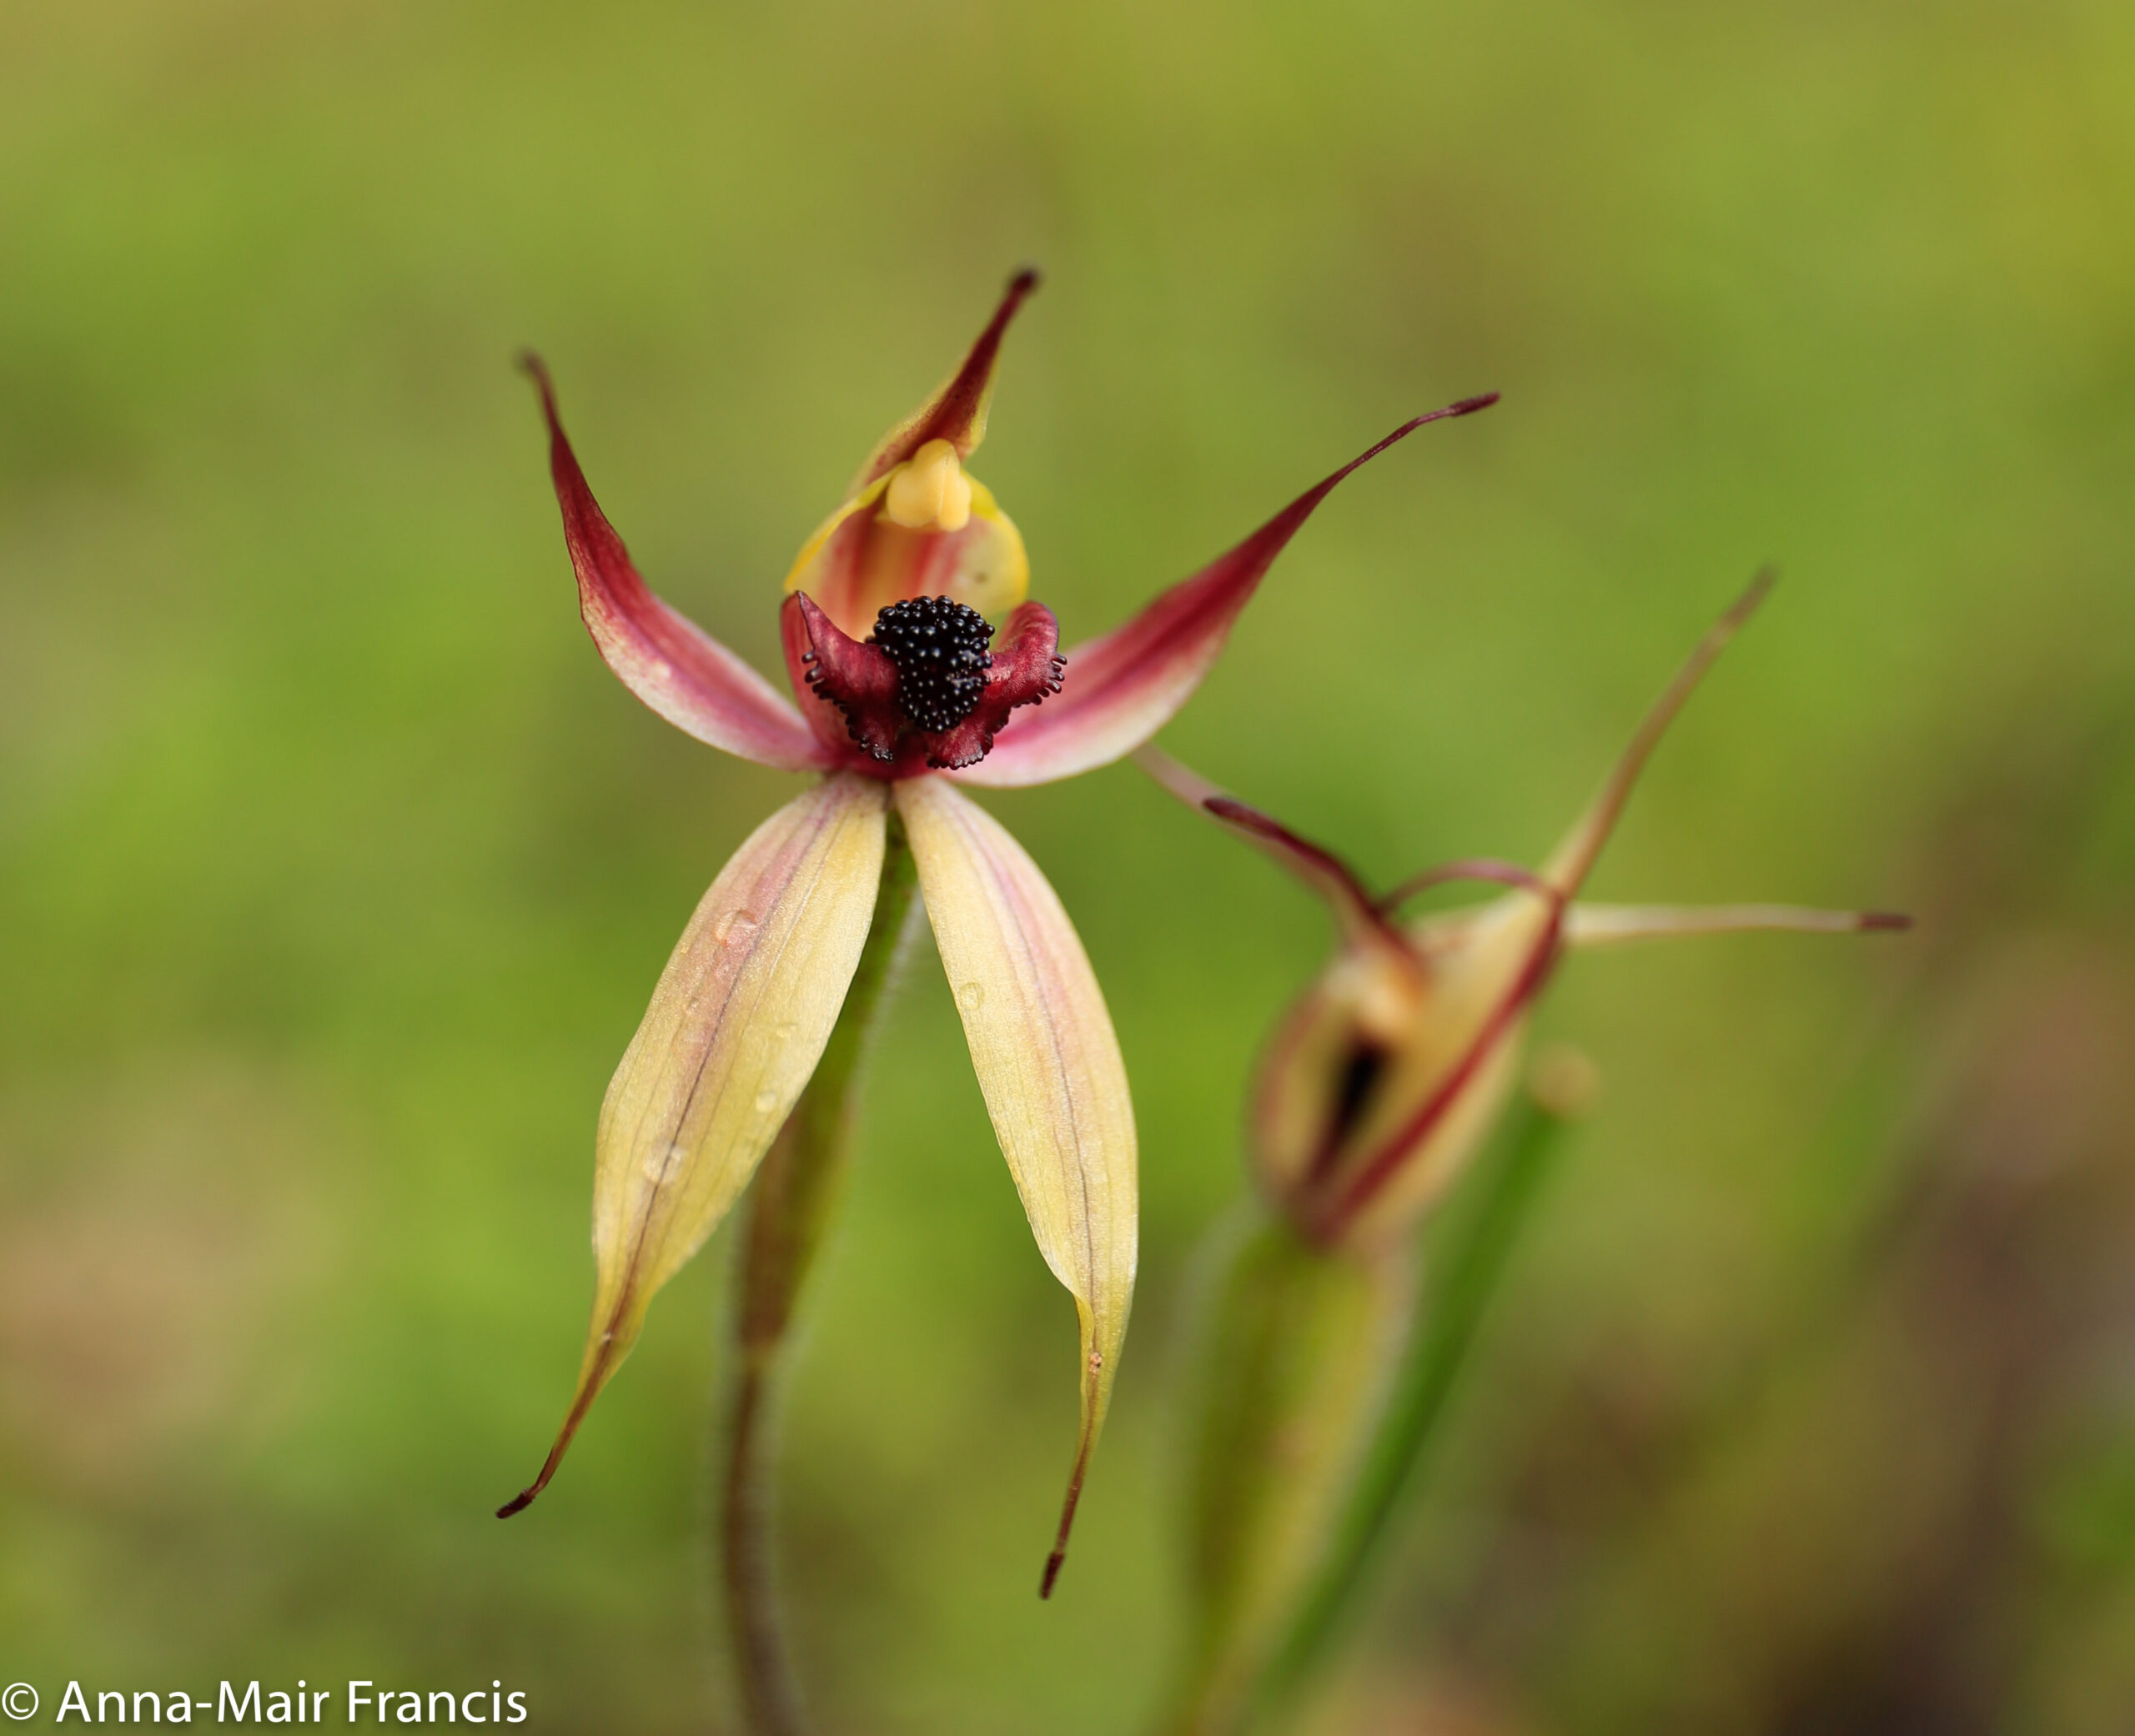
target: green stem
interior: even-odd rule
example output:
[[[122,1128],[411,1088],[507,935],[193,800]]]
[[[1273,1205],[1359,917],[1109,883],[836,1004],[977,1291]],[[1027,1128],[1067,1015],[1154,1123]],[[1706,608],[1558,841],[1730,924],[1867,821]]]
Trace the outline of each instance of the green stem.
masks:
[[[901,825],[894,815],[871,929],[841,1014],[813,1076],[761,1167],[754,1182],[740,1273],[736,1372],[725,1473],[721,1561],[727,1619],[747,1728],[757,1736],[801,1736],[806,1724],[779,1614],[772,1544],[775,1426],[795,1312],[848,1167],[856,1086],[915,894],[915,865]]]
[[[1439,1279],[1420,1289],[1422,1315],[1407,1364],[1368,1454],[1326,1563],[1270,1669],[1260,1700],[1264,1711],[1278,1714],[1290,1704],[1346,1618],[1389,1528],[1389,1523],[1443,1416],[1482,1319],[1567,1122],[1523,1093],[1512,1111],[1496,1162],[1485,1166],[1478,1197],[1439,1251]]]

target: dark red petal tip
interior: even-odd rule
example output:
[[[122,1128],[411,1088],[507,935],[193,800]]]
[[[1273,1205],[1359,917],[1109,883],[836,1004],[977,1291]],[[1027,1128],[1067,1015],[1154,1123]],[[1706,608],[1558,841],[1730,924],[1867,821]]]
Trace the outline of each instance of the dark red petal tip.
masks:
[[[1002,300],[954,378],[910,437],[909,447],[912,451],[932,438],[947,438],[962,448],[971,424],[983,404],[997,361],[999,349],[1008,327],[1025,300],[1038,286],[1041,278],[1036,268],[1026,267],[1014,274],[1005,287]]]
[[[1897,912],[1871,911],[1861,913],[1857,926],[1863,931],[1904,931],[1911,930],[1915,926],[1915,919],[1908,914]]]
[[[894,429],[872,456],[859,480],[864,484],[892,470],[932,439],[947,439],[966,457],[975,443],[1006,331],[1024,301],[1040,284],[1040,273],[1027,266],[1012,276],[993,314],[950,382],[910,420]]]
[[[1305,838],[1272,816],[1227,794],[1205,796],[1200,806],[1213,817],[1251,840],[1296,874],[1330,903],[1346,931],[1353,935],[1374,934],[1403,953],[1409,947],[1351,866],[1334,852]]]
[[[1126,624],[1075,649],[1070,679],[1060,705],[1009,737],[986,774],[972,780],[999,786],[1050,781],[1122,757],[1149,740],[1181,708],[1220,653],[1232,625],[1275,559],[1316,509],[1345,478],[1423,426],[1468,414],[1498,400],[1490,394],[1446,405],[1407,420],[1327,476],[1197,574],[1165,590]]]
[[[703,741],[762,764],[793,770],[822,766],[829,759],[792,706],[741,658],[674,610],[645,585],[620,539],[596,503],[562,427],[551,379],[537,354],[522,351],[519,364],[535,384],[549,434],[551,477],[578,588],[581,617],[603,660],[630,690],[654,711]]]

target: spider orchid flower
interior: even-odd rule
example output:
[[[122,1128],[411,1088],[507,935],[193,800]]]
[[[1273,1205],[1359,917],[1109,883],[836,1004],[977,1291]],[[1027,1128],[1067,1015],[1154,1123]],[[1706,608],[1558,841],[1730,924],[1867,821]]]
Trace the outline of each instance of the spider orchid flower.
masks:
[[[1642,722],[1587,810],[1539,871],[1496,860],[1459,860],[1416,876],[1384,896],[1374,897],[1339,857],[1228,795],[1153,748],[1143,750],[1141,762],[1171,790],[1272,855],[1326,901],[1340,931],[1338,953],[1278,1024],[1260,1067],[1248,1116],[1252,1157],[1264,1191],[1307,1240],[1324,1247],[1379,1247],[1402,1237],[1459,1173],[1494,1123],[1515,1083],[1520,1044],[1537,998],[1567,949],[1667,936],[1773,930],[1831,933],[1908,928],[1911,919],[1889,913],[1836,911],[1767,904],[1684,907],[1590,904],[1577,898],[1648,757],[1693,689],[1771,587],[1763,574],[1708,633]],[[1467,880],[1497,883],[1508,890],[1479,906],[1404,921],[1400,907],[1427,887]]]
[[[721,872],[690,921],[605,1097],[596,1136],[595,1306],[576,1388],[560,1434],[536,1481],[501,1511],[518,1512],[546,1485],[592,1401],[632,1346],[651,1297],[698,1249],[745,1188],[821,1057],[866,942],[892,823],[907,844],[990,1116],[1043,1258],[1076,1302],[1081,1336],[1080,1427],[1045,1590],[1058,1569],[1089,1457],[1103,1422],[1128,1314],[1137,1262],[1137,1143],[1127,1080],[1112,1023],[1083,949],[1056,895],[1021,846],[957,785],[1027,786],[1116,760],[1149,739],[1191,696],[1269,565],[1319,503],[1349,472],[1425,423],[1479,409],[1493,399],[1469,399],[1406,423],[1125,624],[1062,657],[1052,612],[1027,597],[1028,564],[1018,531],[964,464],[984,435],[1001,340],[1037,278],[1027,271],[1012,280],[992,317],[947,384],[877,444],[839,506],[806,543],[786,580],[781,634],[792,699],[651,592],[596,504],[562,429],[549,374],[530,357],[550,430],[552,472],[585,622],[609,668],[650,708],[696,739],[757,763],[820,779],[761,825]]]

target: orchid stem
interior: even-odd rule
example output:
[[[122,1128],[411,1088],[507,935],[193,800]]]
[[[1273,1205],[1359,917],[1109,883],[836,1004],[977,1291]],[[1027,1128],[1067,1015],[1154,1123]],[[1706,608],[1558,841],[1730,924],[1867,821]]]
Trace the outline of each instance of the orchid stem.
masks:
[[[1435,1249],[1438,1269],[1419,1290],[1421,1313],[1407,1362],[1364,1464],[1318,1583],[1301,1608],[1271,1670],[1260,1705],[1278,1723],[1341,1629],[1387,1538],[1392,1518],[1442,1419],[1486,1310],[1560,1146],[1566,1120],[1524,1093],[1512,1110],[1493,1162],[1479,1177],[1479,1195]]]
[[[767,1154],[755,1179],[743,1249],[736,1325],[737,1353],[724,1474],[721,1563],[726,1617],[746,1728],[755,1736],[800,1736],[807,1728],[779,1610],[773,1548],[776,1425],[796,1309],[843,1182],[850,1156],[854,1096],[877,1018],[914,902],[916,867],[902,826],[893,814],[872,926],[842,1009],[811,1080]]]

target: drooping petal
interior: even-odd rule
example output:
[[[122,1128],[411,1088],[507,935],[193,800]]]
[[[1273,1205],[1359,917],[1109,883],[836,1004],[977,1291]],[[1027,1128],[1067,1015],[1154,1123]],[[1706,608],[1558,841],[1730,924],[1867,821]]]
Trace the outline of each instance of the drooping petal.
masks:
[[[1060,700],[1008,730],[984,763],[960,775],[964,782],[997,787],[1025,785],[1062,779],[1119,758],[1149,739],[1183,706],[1220,654],[1232,625],[1273,561],[1323,499],[1350,473],[1426,423],[1464,415],[1497,401],[1494,394],[1459,402],[1406,423],[1299,497],[1254,533],[1198,573],[1168,590],[1121,627],[1068,653],[1068,671]]]
[[[1048,1593],[1062,1558],[1087,1466],[1104,1418],[1132,1299],[1137,1257],[1137,1146],[1131,1103],[1117,1038],[1086,955],[1056,895],[1027,854],[997,822],[937,776],[898,784],[896,795],[917,865],[922,896],[960,1013],[990,1117],[1044,1259],[1075,1299],[1082,1332],[1081,1422],[1071,1478],[1041,1592]]]
[[[1306,1234],[1325,1242],[1365,1246],[1383,1237],[1384,1214],[1374,1211],[1362,1235],[1356,1221],[1400,1170],[1398,1207],[1405,1212],[1443,1188],[1472,1152],[1508,1090],[1526,1011],[1557,950],[1560,901],[1554,890],[1518,865],[1482,857],[1446,864],[1414,877],[1391,896],[1376,899],[1339,855],[1231,796],[1159,750],[1144,745],[1135,760],[1172,793],[1270,855],[1327,901],[1343,928],[1340,950],[1284,1019],[1258,1071],[1248,1125],[1254,1160],[1267,1193]],[[1467,878],[1511,886],[1521,895],[1409,926],[1392,919],[1400,900],[1424,887]]]
[[[1026,268],[1011,278],[993,314],[954,374],[922,407],[887,434],[863,465],[847,493],[855,494],[911,458],[927,441],[939,438],[951,442],[960,458],[967,458],[984,438],[1001,344],[1011,321],[1040,280],[1037,271]]]
[[[1913,926],[1911,916],[1895,912],[1835,911],[1776,904],[1752,904],[1680,906],[1582,904],[1575,904],[1567,913],[1563,937],[1569,946],[1593,947],[1650,939],[1765,931],[1841,933],[1905,931]]]
[[[543,363],[530,354],[522,359],[539,390],[550,433],[552,476],[579,589],[582,617],[604,660],[631,691],[657,714],[701,740],[753,761],[782,770],[819,769],[832,762],[791,703],[749,665],[666,604],[643,583],[622,542],[597,505],[560,424],[552,383]]]
[[[1469,857],[1439,864],[1414,875],[1376,901],[1376,908],[1389,919],[1405,903],[1427,889],[1464,881],[1477,881],[1530,891],[1550,899],[1557,896],[1555,889],[1536,871],[1505,859],[1491,857]]]
[[[1670,724],[1728,643],[1761,605],[1776,580],[1776,573],[1767,569],[1758,573],[1746,590],[1707,632],[1643,720],[1589,807],[1557,847],[1543,871],[1543,877],[1568,898],[1576,894],[1605,844],[1648,759]]]
[[[868,934],[885,853],[887,799],[881,782],[841,773],[797,798],[760,826],[718,876],[687,925],[608,1090],[598,1122],[595,1201],[595,1301],[576,1391],[560,1436],[535,1482],[501,1513],[518,1512],[545,1487],[594,1397],[631,1347],[651,1297],[699,1248],[742,1189],[809,1080],[832,1029]]]

